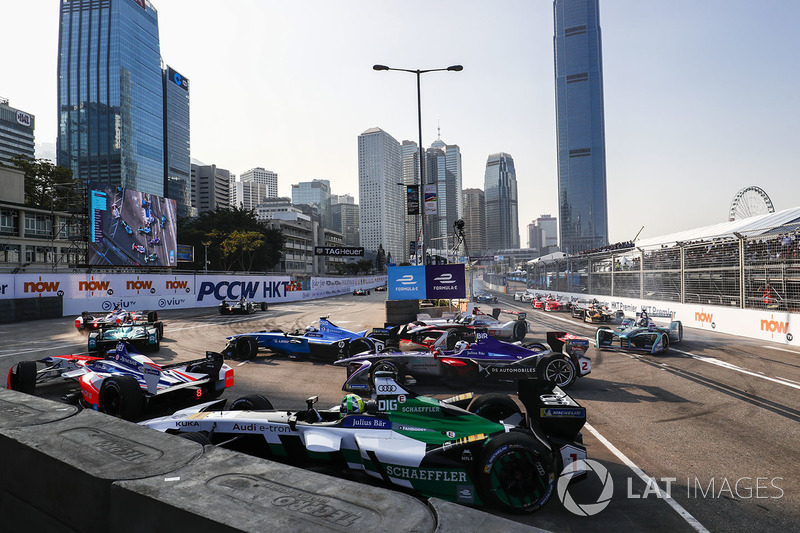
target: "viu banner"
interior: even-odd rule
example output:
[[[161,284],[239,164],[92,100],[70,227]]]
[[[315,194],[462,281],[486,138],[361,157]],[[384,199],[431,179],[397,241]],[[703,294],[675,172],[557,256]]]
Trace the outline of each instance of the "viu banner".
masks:
[[[388,297],[393,300],[426,299],[457,299],[466,297],[465,269],[463,264],[450,264],[446,265],[414,266],[388,267]]]

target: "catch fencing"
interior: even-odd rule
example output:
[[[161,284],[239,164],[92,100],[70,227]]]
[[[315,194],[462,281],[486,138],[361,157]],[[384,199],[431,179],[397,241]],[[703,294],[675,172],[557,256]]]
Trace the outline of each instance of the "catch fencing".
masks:
[[[793,313],[800,312],[800,232],[795,225],[748,231],[748,235],[727,235],[693,241],[662,243],[642,247],[630,246],[549,259],[542,258],[528,263],[525,281],[529,289],[691,304],[723,306],[743,309],[778,310]]]

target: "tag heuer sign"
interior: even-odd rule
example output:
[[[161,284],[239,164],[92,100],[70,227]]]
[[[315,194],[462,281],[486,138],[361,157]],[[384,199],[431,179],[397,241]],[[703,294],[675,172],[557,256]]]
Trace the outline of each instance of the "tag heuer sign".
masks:
[[[353,257],[364,257],[364,247],[333,247],[315,246],[315,255],[320,256],[330,256]]]

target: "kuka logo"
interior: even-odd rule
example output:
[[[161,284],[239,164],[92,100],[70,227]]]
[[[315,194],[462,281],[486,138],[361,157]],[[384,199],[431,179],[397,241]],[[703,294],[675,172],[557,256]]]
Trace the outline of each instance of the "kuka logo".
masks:
[[[771,320],[762,319],[760,323],[761,325],[761,331],[764,331],[772,333],[778,333],[784,335],[788,333],[789,322],[782,322],[774,320],[771,315]]]
[[[40,276],[38,282],[24,282],[23,287],[23,291],[26,293],[37,293],[39,294],[47,292],[56,292],[59,290],[59,286],[60,282],[46,282],[42,281]]]

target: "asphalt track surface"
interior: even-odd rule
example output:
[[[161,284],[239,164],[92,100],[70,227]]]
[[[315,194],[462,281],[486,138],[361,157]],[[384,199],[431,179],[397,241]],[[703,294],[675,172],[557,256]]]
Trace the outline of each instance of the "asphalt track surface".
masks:
[[[579,516],[567,509],[556,494],[545,508],[530,515],[497,514],[519,522],[558,532],[615,531],[800,531],[800,350],[723,334],[686,328],[682,342],[660,357],[589,349],[594,370],[567,391],[587,409],[588,424],[583,431],[589,457],[609,473],[613,489],[610,493],[597,474],[567,489],[577,511],[579,506],[593,513],[599,500],[608,504],[593,516]],[[169,363],[198,358],[207,350],[222,350],[227,335],[274,328],[301,329],[328,314],[335,324],[354,330],[383,326],[385,293],[372,291],[368,297],[347,295],[321,300],[274,305],[267,311],[245,316],[220,316],[216,308],[162,311],[166,331],[160,352],[151,356],[158,363]],[[346,369],[321,362],[292,360],[276,357],[262,350],[253,362],[229,361],[235,369],[235,385],[222,396],[231,400],[254,392],[266,395],[277,408],[302,409],[308,396],[318,395],[320,407],[339,404]],[[5,372],[14,362],[52,355],[85,351],[86,336],[75,330],[72,316],[59,319],[0,325],[0,368]],[[573,319],[566,313],[545,313],[500,294],[499,307],[529,311],[530,340],[544,341],[546,331],[560,330],[590,336],[597,327]],[[464,390],[432,385],[418,388],[421,393],[447,397]],[[69,387],[55,383],[37,388],[38,395],[56,399]],[[167,403],[149,416],[164,414],[178,408]]]

